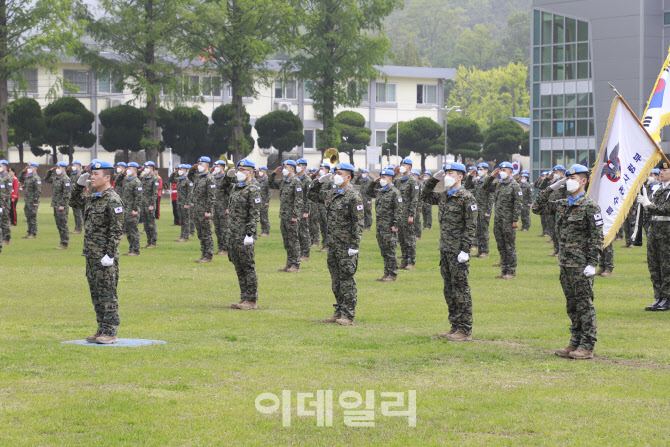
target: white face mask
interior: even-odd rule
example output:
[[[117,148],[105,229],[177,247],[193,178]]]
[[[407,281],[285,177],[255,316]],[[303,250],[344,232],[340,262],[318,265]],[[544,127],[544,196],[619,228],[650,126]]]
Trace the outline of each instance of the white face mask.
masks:
[[[444,177],[444,185],[445,189],[449,189],[456,183],[457,179],[448,175]]]
[[[61,175],[63,171],[61,170],[63,169],[56,169],[56,171],[55,171],[57,175]]]
[[[217,174],[221,173],[221,168],[217,166],[217,167],[214,168],[213,172],[215,175],[219,175]]]
[[[285,168],[282,170],[282,174],[284,177],[288,177],[289,174],[289,170]]]
[[[379,182],[379,183],[382,187],[386,187],[388,185],[388,181],[385,179],[381,179]]]
[[[151,170],[147,168],[143,170],[143,175],[147,176],[151,174]]]
[[[123,170],[122,167],[117,167],[116,170],[117,174],[120,174],[122,171]]]
[[[655,177],[651,176],[649,177],[648,178],[647,183],[651,184],[655,183],[656,179]]]
[[[73,172],[78,172],[78,170],[79,170],[77,166],[73,166],[72,169]]]
[[[526,183],[527,181],[528,180],[524,177],[521,177],[520,180],[521,183]]]
[[[204,172],[206,168],[202,165],[198,165],[198,168],[197,169],[199,173],[200,173]]]
[[[368,176],[368,174],[367,173],[363,173],[362,176],[362,178],[367,178]]]
[[[554,175],[552,176],[554,180],[557,180],[561,178],[562,176],[557,172],[552,174]]]
[[[399,173],[402,174],[406,173],[407,172],[407,168],[405,166],[401,166],[399,169]]]
[[[246,180],[247,176],[248,175],[244,172],[242,172],[238,171],[236,174],[236,179],[237,177],[238,182],[242,182]]]
[[[570,193],[577,191],[577,190],[580,186],[580,182],[576,180],[572,179],[570,179],[566,181],[566,190]]]
[[[184,170],[179,170],[178,173],[179,176],[183,176],[184,174]]]
[[[477,171],[478,177],[484,177],[486,173],[486,171],[484,170],[479,170]]]
[[[337,174],[333,177],[333,181],[336,186],[340,186],[343,182],[344,184],[344,179],[341,175]]]
[[[258,173],[259,178],[260,177],[263,177],[264,176],[264,172],[262,171]]]
[[[30,167],[28,170],[27,168],[27,173],[30,174],[34,173],[33,172],[33,171]]]
[[[508,175],[508,173],[503,171],[502,170],[499,174],[500,179],[504,180],[507,179]]]
[[[302,166],[298,166],[296,170],[298,173],[302,173],[304,171],[304,167]]]
[[[322,176],[326,174],[327,172],[325,170],[321,169],[319,172],[319,175]]]

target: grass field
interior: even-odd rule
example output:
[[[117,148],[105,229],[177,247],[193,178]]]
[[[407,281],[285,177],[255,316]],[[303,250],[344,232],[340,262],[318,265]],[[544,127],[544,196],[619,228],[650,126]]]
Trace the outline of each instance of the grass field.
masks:
[[[316,445],[667,445],[669,441],[670,383],[669,313],[643,312],[653,299],[643,248],[615,249],[615,270],[612,278],[597,278],[595,289],[599,339],[594,361],[573,361],[554,357],[553,350],[566,345],[570,335],[556,259],[547,256],[551,249],[539,235],[539,219],[534,219],[531,232],[518,234],[519,266],[517,280],[509,282],[494,279],[498,256],[491,236],[491,259],[471,261],[470,280],[474,305],[474,342],[460,344],[434,338],[449,328],[439,269],[437,222],[417,244],[417,271],[401,273],[398,283],[375,283],[383,265],[373,232],[364,233],[357,276],[359,300],[355,327],[319,324],[320,319],[332,315],[333,298],[324,253],[312,252],[312,259],[295,275],[276,272],[286,261],[274,205],[271,237],[259,239],[256,253],[260,292],[259,311],[232,310],[226,307],[240,298],[234,269],[225,256],[216,256],[213,265],[193,264],[200,252],[197,239],[183,245],[172,242],[179,234],[165,200],[163,219],[159,220],[158,250],[144,250],[139,258],[121,258],[119,289],[121,320],[120,337],[166,340],[166,345],[131,348],[65,345],[61,341],[79,339],[96,332],[81,250],[83,235],[72,235],[69,251],[54,251],[58,238],[50,207],[41,205],[38,240],[20,240],[26,229],[22,212],[11,243],[0,256],[0,446],[62,445],[103,446]],[[345,391],[364,392],[374,391],[374,427],[347,427],[338,397]],[[316,416],[298,416],[298,393],[316,393],[320,390],[333,390],[332,427],[317,427]],[[416,427],[408,427],[408,419],[381,414],[382,393],[416,391]],[[282,425],[282,408],[271,414],[260,414],[254,403],[260,393],[273,393],[281,398],[283,389],[291,391],[289,427]]]

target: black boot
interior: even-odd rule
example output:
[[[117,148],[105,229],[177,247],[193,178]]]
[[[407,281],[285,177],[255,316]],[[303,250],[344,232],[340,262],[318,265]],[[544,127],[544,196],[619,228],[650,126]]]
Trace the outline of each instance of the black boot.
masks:
[[[666,311],[670,310],[670,303],[668,299],[663,299],[658,305],[655,310],[658,311]]]
[[[655,311],[661,301],[660,297],[659,299],[656,299],[651,306],[649,306],[645,307],[645,311]]]

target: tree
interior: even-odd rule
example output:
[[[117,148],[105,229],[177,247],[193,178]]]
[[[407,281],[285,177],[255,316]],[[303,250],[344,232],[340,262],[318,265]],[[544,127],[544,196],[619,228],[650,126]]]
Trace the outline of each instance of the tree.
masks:
[[[529,65],[530,43],[528,36],[530,35],[530,14],[527,9],[526,11],[520,11],[510,15],[507,22],[507,30],[506,35],[502,40],[503,53],[506,60],[515,63],[519,62],[525,65]]]
[[[231,122],[233,129],[230,144],[234,160],[238,161],[245,153],[243,146],[245,142],[243,117],[244,111],[243,96],[254,96],[256,83],[270,84],[270,72],[265,66],[266,59],[277,50],[286,45],[292,18],[295,17],[288,0],[214,0],[198,2],[194,8],[185,8],[182,12],[185,22],[189,23],[181,37],[188,50],[200,53],[205,69],[212,69],[220,76],[220,80],[231,86],[233,111],[235,119]]]
[[[215,158],[234,149],[232,144],[234,127],[237,121],[236,114],[235,105],[231,104],[227,104],[217,107],[212,114],[212,119],[213,123],[209,126],[209,132],[211,143],[211,155]],[[252,127],[250,123],[250,116],[243,106],[241,117],[241,122],[243,133],[243,140],[238,141],[238,150],[241,156],[245,156],[251,152],[255,145],[254,139],[251,135]]]
[[[352,111],[342,111],[335,117],[336,121],[336,127],[340,135],[341,140],[337,150],[348,154],[351,164],[354,165],[354,151],[364,149],[369,144],[371,137],[371,130],[365,126],[365,118],[359,113]]]
[[[335,126],[334,109],[339,106],[355,106],[359,104],[368,87],[369,80],[378,77],[378,71],[373,66],[383,64],[386,57],[390,55],[390,44],[385,35],[381,32],[384,18],[403,3],[399,0],[297,0],[298,6],[295,11],[301,25],[297,30],[296,52],[288,62],[286,68],[295,68],[299,79],[312,81],[311,93],[317,118],[323,123],[323,138],[318,142],[321,150],[336,146],[339,142]]]
[[[523,142],[525,133],[524,130],[511,120],[502,120],[496,122],[485,131],[484,146],[484,152],[483,154],[486,159],[494,160],[500,162],[508,159],[511,155],[519,152],[519,147]]]
[[[74,0],[1,0],[0,5],[0,150],[6,151],[8,147],[8,124],[7,107],[9,98],[8,81],[13,80],[18,89],[24,91],[28,88],[24,74],[26,70],[44,66],[49,71],[54,72],[59,62],[59,57],[64,54],[71,54],[78,42],[78,38],[82,27],[80,22],[69,19]]]
[[[419,117],[407,122],[400,122],[398,127],[399,149],[398,154],[402,157],[408,157],[413,152],[420,155],[421,159],[421,172],[425,171],[425,161],[428,155],[437,155],[442,153],[444,149],[443,130],[442,126],[428,117]],[[381,146],[384,149],[395,149],[396,135],[396,125],[394,124],[387,132],[387,144]]]
[[[101,138],[101,144],[106,151],[113,152],[117,150],[123,150],[125,163],[129,161],[129,151],[137,152],[142,149],[141,142],[145,120],[145,112],[141,109],[128,105],[121,105],[114,107],[108,108],[99,113],[99,119],[104,129]]]
[[[458,150],[462,150],[479,151],[480,145],[483,141],[483,135],[477,122],[471,119],[462,117],[455,117],[448,120],[448,140],[450,152],[456,154]]]
[[[258,136],[257,144],[261,148],[267,149],[274,147],[278,152],[280,163],[283,151],[289,151],[296,147],[304,143],[303,125],[301,119],[296,115],[291,112],[278,110],[269,113],[257,119],[255,125]]]
[[[47,105],[44,111],[46,129],[44,135],[44,142],[52,148],[53,162],[57,161],[57,150],[68,156],[70,165],[72,163],[75,147],[91,148],[96,140],[96,135],[91,132],[94,119],[94,114],[87,109],[80,101],[72,97],[62,97]]]
[[[421,67],[423,64],[421,60],[421,57],[413,42],[409,41],[400,53],[396,54],[396,64],[403,66],[408,66]]]
[[[27,141],[31,147],[34,146],[37,153],[33,152],[37,156],[44,155],[47,151],[38,148],[37,144],[42,140],[45,129],[45,121],[39,104],[35,99],[28,97],[22,97],[8,104],[8,119],[9,127],[14,131],[9,143],[16,146],[19,152],[19,159],[20,163],[24,163],[24,145]]]
[[[98,0],[100,18],[96,19],[90,12],[86,11],[81,16],[89,23],[85,30],[97,42],[95,47],[82,48],[79,53],[80,58],[91,66],[97,73],[110,73],[132,92],[136,99],[141,99],[146,105],[146,124],[142,146],[146,151],[146,160],[157,161],[160,144],[160,131],[157,124],[161,93],[164,85],[174,95],[178,90],[178,77],[179,67],[175,60],[188,58],[184,55],[176,53],[175,35],[185,24],[178,16],[178,11],[189,0],[129,0],[121,2],[116,0]],[[117,56],[110,58],[105,56],[102,51],[114,51]]]
[[[163,140],[166,146],[172,148],[173,152],[181,156],[185,162],[189,162],[194,163],[201,155],[209,155],[211,143],[208,136],[208,118],[196,107],[177,106],[173,110],[169,111],[161,118],[159,123],[162,129]]]
[[[481,24],[477,24],[471,29],[464,31],[460,36],[456,42],[455,47],[454,63],[459,65],[472,66],[484,70],[493,68],[498,66],[498,57],[500,50],[500,46],[497,41],[493,39],[490,27]]]

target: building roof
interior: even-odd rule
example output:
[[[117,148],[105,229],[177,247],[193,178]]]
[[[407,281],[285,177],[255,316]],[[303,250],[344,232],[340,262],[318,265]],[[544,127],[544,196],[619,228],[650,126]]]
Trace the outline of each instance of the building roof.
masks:
[[[530,123],[530,118],[518,117],[510,117],[506,119],[508,119],[516,121],[521,124],[525,125],[526,126],[530,126],[531,122]]]
[[[414,67],[386,65],[382,66],[375,66],[380,72],[388,76],[395,77],[417,78],[448,79],[455,79],[456,73],[456,69],[450,68],[415,67]]]

